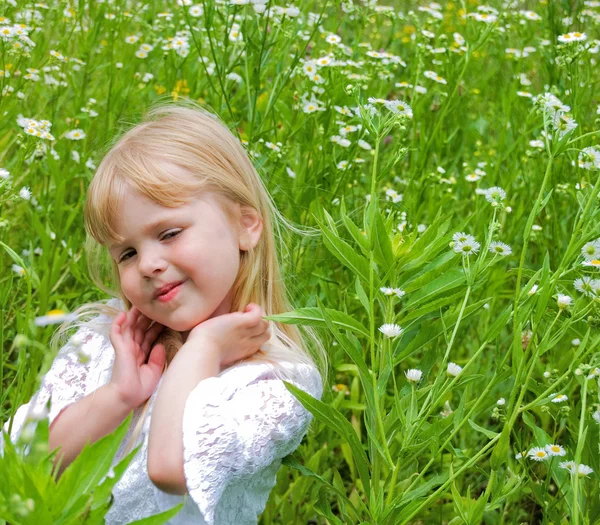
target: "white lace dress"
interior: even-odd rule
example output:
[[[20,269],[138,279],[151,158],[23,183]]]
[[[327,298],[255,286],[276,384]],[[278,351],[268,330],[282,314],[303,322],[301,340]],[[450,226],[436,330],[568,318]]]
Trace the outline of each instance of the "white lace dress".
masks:
[[[147,472],[147,456],[151,414],[160,383],[153,393],[137,444],[142,446],[113,491],[114,500],[105,522],[110,525],[125,524],[169,509],[186,500],[184,507],[169,523],[173,525],[196,524],[240,525],[257,523],[257,517],[264,510],[283,458],[298,447],[313,417],[272,373],[267,364],[243,363],[226,370],[219,376],[202,380],[191,392],[185,404],[182,427],[183,433],[184,471],[189,495],[182,496],[165,493],[152,484]],[[77,349],[70,342],[62,348],[44,378],[40,389],[27,404],[20,407],[13,418],[11,440],[15,441],[30,415],[42,412],[48,398],[52,400],[49,416],[50,424],[64,408],[107,383],[111,377],[114,352],[108,336],[109,325],[104,318],[104,327],[94,331],[82,329],[85,340],[82,350],[92,358],[84,364],[79,361]],[[322,393],[321,377],[315,367],[286,364],[296,379],[289,381],[320,400]],[[141,407],[135,410],[131,426],[116,456],[113,466],[123,457],[124,447],[141,414]],[[0,432],[0,451],[4,447]],[[3,428],[8,432],[8,421]]]

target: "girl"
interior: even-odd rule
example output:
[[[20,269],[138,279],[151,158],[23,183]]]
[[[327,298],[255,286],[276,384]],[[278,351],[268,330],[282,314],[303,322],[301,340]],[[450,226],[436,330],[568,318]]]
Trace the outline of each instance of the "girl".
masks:
[[[280,380],[288,380],[318,399],[322,394],[322,379],[315,362],[325,371],[324,351],[312,331],[307,331],[316,349],[314,361],[295,326],[265,322],[261,317],[290,310],[280,274],[271,217],[280,218],[241,143],[215,116],[188,102],[181,105],[169,104],[154,108],[146,120],[126,133],[104,157],[90,185],[84,210],[89,270],[96,285],[114,297],[106,303],[87,304],[77,309],[79,331],[62,347],[32,401],[18,409],[12,422],[12,441],[29,421],[42,417],[49,398],[50,450],[59,448],[60,474],[89,441],[93,442],[112,431],[133,411],[133,422],[112,466],[137,445],[142,447],[113,491],[114,502],[106,517],[107,524],[123,524],[164,511],[185,500],[185,506],[170,524],[253,524],[264,509],[283,457],[298,448],[312,418]],[[55,335],[55,341],[67,332],[68,324]],[[81,321],[82,315],[97,314],[91,321]]]

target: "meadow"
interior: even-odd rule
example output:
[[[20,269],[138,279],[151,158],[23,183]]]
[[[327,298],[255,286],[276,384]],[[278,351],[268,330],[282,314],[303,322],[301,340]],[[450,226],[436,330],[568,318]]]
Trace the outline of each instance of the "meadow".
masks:
[[[36,390],[53,357],[48,343],[57,324],[81,303],[107,297],[88,278],[82,210],[86,187],[113,136],[135,123],[158,97],[190,98],[218,113],[245,145],[281,213],[298,231],[282,231],[284,276],[296,309],[271,318],[316,329],[329,355],[329,377],[322,402],[292,390],[315,417],[308,436],[281,469],[260,524],[600,524],[600,53],[600,0],[397,2],[319,0],[280,5],[268,0],[141,2],[126,0],[35,3],[4,0],[0,10],[0,421],[4,423]],[[104,477],[110,465],[97,459],[115,452],[125,426],[81,454],[70,475],[54,481],[47,455],[47,421],[37,420],[14,452],[0,459],[0,524],[101,523],[116,479]],[[160,516],[143,523],[164,523],[168,517]]]

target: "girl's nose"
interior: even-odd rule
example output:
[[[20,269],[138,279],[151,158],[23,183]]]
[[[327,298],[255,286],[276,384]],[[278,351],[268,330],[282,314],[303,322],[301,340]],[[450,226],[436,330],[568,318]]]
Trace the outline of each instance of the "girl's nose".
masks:
[[[161,257],[157,254],[146,254],[139,257],[139,267],[140,273],[144,276],[155,276],[155,275],[163,272],[166,268],[166,261]]]

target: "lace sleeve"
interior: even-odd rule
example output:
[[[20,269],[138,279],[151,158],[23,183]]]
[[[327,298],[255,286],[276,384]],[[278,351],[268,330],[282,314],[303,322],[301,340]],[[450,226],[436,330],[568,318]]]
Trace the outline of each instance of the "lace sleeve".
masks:
[[[110,374],[114,352],[107,351],[111,348],[110,340],[101,333],[93,331],[90,327],[82,327],[59,351],[50,369],[42,379],[40,389],[34,394],[29,402],[19,407],[12,419],[13,423],[10,438],[14,443],[27,421],[39,419],[48,415],[50,424],[56,419],[60,412],[73,403],[96,389],[107,380],[106,373]],[[8,433],[10,420],[5,423],[3,428]],[[3,450],[2,436],[0,434],[0,450]],[[51,401],[49,413],[46,408],[49,399]],[[78,339],[81,345],[73,343]]]
[[[232,482],[251,478],[254,474],[294,451],[299,445],[309,426],[312,416],[287,389],[281,380],[270,378],[261,378],[226,395],[227,389],[218,384],[226,378],[216,377],[204,380],[190,393],[184,409],[183,426],[184,472],[189,493],[209,525],[215,523],[215,513],[219,504],[226,506],[227,502],[220,501],[225,490]],[[317,372],[306,385],[290,381],[314,396],[321,397],[320,377]],[[219,509],[217,516],[234,515],[236,509]]]

